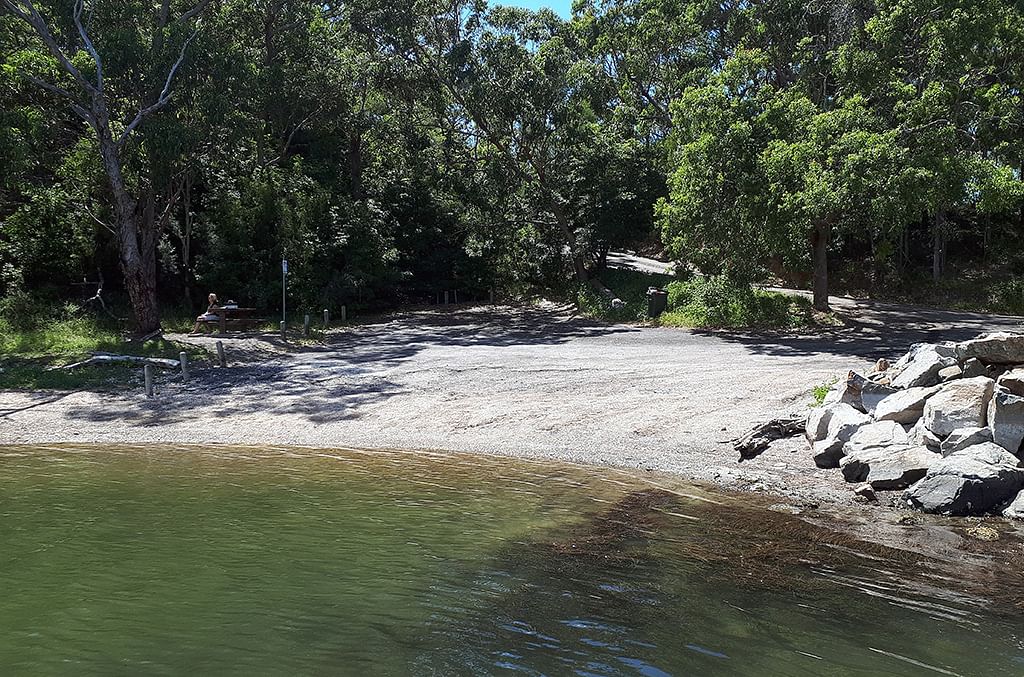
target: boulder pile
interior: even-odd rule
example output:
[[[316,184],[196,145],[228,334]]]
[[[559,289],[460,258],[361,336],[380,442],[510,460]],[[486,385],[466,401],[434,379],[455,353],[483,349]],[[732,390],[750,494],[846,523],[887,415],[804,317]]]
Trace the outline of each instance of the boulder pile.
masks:
[[[846,481],[857,484],[857,495],[872,497],[875,491],[903,490],[902,499],[907,505],[925,512],[952,515],[978,515],[995,513],[1024,520],[1024,335],[999,332],[958,343],[917,344],[893,365],[881,359],[867,376],[852,372],[832,387],[821,406],[810,411],[804,429],[818,467],[840,469]]]

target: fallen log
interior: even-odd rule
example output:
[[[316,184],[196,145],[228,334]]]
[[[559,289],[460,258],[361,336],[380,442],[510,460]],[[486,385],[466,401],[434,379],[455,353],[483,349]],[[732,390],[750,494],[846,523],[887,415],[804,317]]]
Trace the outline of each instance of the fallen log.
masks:
[[[69,370],[90,364],[118,363],[149,364],[153,366],[169,369],[176,369],[180,367],[180,361],[171,359],[109,354],[95,354],[87,359],[64,366],[51,367],[47,370],[53,370],[58,369]]]
[[[619,308],[625,305],[625,302],[620,299],[608,288],[596,278],[590,278],[589,282],[594,289],[596,291],[607,300],[613,309]]]
[[[788,416],[790,417],[777,418],[755,426],[748,433],[733,441],[733,447],[740,455],[740,461],[753,459],[767,449],[773,441],[795,435],[803,431],[806,418],[802,416]]]

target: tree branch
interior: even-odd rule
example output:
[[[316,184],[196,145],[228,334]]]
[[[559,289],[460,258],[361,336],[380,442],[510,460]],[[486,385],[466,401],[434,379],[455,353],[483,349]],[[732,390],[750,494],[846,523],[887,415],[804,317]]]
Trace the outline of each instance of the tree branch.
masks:
[[[35,7],[30,0],[0,0],[0,6],[6,9],[29,25],[41,39],[49,52],[56,58],[63,68],[76,82],[80,86],[91,95],[98,93],[96,89],[70,61],[61,49],[42,16]]]
[[[117,141],[119,147],[123,145],[130,134],[143,120],[148,115],[161,109],[171,100],[171,86],[175,75],[185,56],[187,48],[198,33],[197,27],[190,36],[183,43],[177,59],[169,71],[165,84],[155,103],[140,110],[135,117],[126,127]]]
[[[101,59],[81,21],[81,15],[84,8],[84,0],[76,0],[73,15],[74,24],[82,40],[86,50],[94,60],[96,67],[96,77],[97,81],[96,86],[97,91],[103,91],[103,69]]]

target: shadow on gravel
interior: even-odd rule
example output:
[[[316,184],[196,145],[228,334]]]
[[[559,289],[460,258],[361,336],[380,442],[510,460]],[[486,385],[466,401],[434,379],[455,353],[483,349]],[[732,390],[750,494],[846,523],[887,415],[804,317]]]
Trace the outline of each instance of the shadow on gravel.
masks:
[[[498,348],[534,345],[554,345],[580,338],[636,332],[637,328],[604,324],[537,309],[453,308],[447,311],[424,311],[405,313],[371,324],[357,325],[329,334],[327,345],[299,346],[285,344],[275,335],[248,335],[224,340],[230,366],[225,369],[196,367],[188,384],[170,383],[158,389],[158,397],[125,407],[79,407],[69,410],[69,418],[94,422],[125,422],[142,426],[156,426],[214,417],[231,426],[231,418],[257,412],[269,415],[300,416],[315,424],[360,418],[368,408],[406,390],[388,378],[388,371],[422,351],[434,347],[454,348],[483,346]]]
[[[754,354],[784,357],[826,355],[846,356],[873,359],[884,357],[890,359],[899,358],[913,343],[967,340],[985,332],[996,331],[1024,332],[1024,318],[959,312],[864,302],[850,302],[835,312],[846,321],[846,326],[813,334],[795,335],[791,333],[715,331],[698,331],[697,333],[713,335],[724,341],[740,343]]]

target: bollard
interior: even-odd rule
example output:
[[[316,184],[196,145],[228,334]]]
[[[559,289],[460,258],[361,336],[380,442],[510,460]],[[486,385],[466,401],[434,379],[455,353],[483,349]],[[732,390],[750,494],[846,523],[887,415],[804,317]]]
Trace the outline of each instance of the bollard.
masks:
[[[149,364],[145,364],[143,369],[144,373],[145,391],[147,397],[153,397],[154,393],[153,385],[152,366]]]
[[[224,348],[222,341],[216,341],[216,347],[218,355],[219,364],[221,368],[226,367],[226,360]]]
[[[454,304],[458,304],[458,294],[457,289],[453,291],[454,299]]]
[[[280,329],[280,334],[281,338],[283,341],[287,340],[286,337],[286,324],[283,320],[279,323]]]
[[[304,316],[304,321],[302,333],[303,337],[307,337],[309,333],[310,323],[310,317],[307,313]]]
[[[494,305],[495,300],[494,302],[495,297],[493,288],[492,287],[489,291],[489,304]]]
[[[330,322],[330,313],[329,309],[324,309],[323,314],[323,321],[325,328],[329,326]]]
[[[449,293],[448,291],[444,291],[444,304],[447,305],[449,304]]]
[[[179,359],[182,376],[184,381],[187,381],[189,378],[189,371],[188,356],[186,352],[183,351],[179,353]]]
[[[342,323],[346,323],[347,319],[347,306],[342,304],[341,309],[341,321]]]

